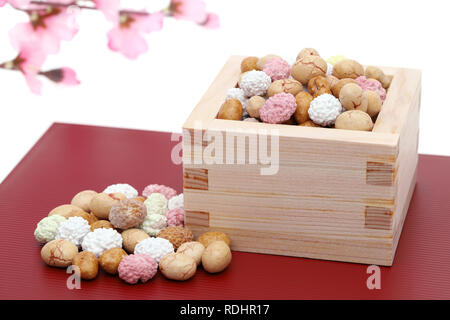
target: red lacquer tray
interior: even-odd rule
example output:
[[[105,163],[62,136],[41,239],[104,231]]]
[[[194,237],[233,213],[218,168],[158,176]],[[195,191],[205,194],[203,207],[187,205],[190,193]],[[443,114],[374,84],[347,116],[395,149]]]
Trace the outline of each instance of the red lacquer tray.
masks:
[[[83,281],[80,290],[69,290],[66,286],[67,275],[65,270],[47,267],[40,259],[40,246],[35,240],[33,234],[36,223],[58,205],[70,202],[74,194],[83,189],[93,189],[99,191],[113,183],[128,183],[141,190],[149,183],[163,183],[182,191],[182,167],[172,164],[171,151],[177,142],[171,141],[171,134],[167,133],[62,124],[54,124],[24,158],[0,186],[0,219],[1,223],[0,270],[0,299],[418,299],[423,298],[450,299],[450,157],[420,156],[418,182],[400,241],[393,267],[381,267],[381,290],[369,290],[366,285],[367,275],[365,265],[246,253],[234,252],[232,264],[225,272],[217,275],[209,275],[200,269],[192,280],[185,282],[168,281],[160,274],[146,284],[127,285],[118,278],[102,273],[93,281]]]

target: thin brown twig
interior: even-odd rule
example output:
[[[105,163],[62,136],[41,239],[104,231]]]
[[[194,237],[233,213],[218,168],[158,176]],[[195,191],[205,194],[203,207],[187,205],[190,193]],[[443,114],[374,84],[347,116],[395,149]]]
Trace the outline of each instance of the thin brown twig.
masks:
[[[48,1],[44,1],[34,0],[29,3],[32,4],[46,6],[63,8],[76,7],[80,9],[91,10],[99,10],[94,6],[90,6],[82,5],[78,4],[78,1],[74,1],[70,3],[66,4],[62,3]],[[144,11],[140,11],[124,9],[119,11],[119,14],[125,14],[146,15],[150,15],[151,13]],[[29,12],[34,10],[27,9],[23,9],[15,8],[21,11]]]

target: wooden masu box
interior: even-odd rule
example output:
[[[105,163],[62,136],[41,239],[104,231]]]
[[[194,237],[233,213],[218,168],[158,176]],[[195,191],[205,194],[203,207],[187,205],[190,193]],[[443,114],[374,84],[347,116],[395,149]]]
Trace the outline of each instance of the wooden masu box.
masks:
[[[185,123],[183,129],[183,159],[186,224],[196,236],[207,231],[223,231],[231,237],[232,250],[389,266],[393,264],[396,249],[416,182],[418,155],[419,115],[421,92],[421,71],[399,68],[380,68],[387,74],[394,76],[381,112],[378,117],[372,132],[366,132],[225,120],[216,119],[218,111],[224,101],[227,89],[234,87],[239,79],[242,57],[232,55]],[[262,176],[260,168],[267,167],[266,163],[244,161],[238,154],[254,154],[260,145],[250,143],[265,137],[269,155],[271,150],[272,131],[278,135],[278,170],[276,174]],[[215,157],[221,153],[236,155],[234,164],[218,163]],[[221,150],[215,139],[204,139],[207,134],[224,136]],[[237,136],[236,140],[225,141],[225,134]],[[216,150],[212,154],[209,148],[214,141]],[[243,138],[245,143],[238,144],[239,137]]]

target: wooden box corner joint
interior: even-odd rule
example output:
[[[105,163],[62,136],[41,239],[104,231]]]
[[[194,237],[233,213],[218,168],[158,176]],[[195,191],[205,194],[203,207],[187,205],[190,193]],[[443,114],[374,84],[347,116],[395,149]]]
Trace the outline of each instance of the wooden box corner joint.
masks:
[[[387,230],[391,230],[392,226],[393,218],[393,213],[392,209],[380,207],[376,207],[366,206],[365,209],[365,228],[372,229]]]
[[[368,161],[366,168],[366,183],[370,185],[386,186],[390,186],[394,185],[396,176],[396,171],[393,163],[388,163]]]
[[[183,185],[184,189],[209,190],[208,189],[208,185],[209,181],[208,176],[208,169],[194,168],[184,168],[183,173]]]

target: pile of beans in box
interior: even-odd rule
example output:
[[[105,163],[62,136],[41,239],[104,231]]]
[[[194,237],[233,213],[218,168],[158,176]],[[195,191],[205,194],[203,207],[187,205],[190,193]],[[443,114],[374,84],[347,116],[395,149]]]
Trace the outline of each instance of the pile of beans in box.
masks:
[[[320,56],[316,49],[305,48],[298,54],[294,63],[290,64],[281,57],[274,55],[268,55],[260,58],[256,57],[246,57],[241,64],[241,73],[237,86],[227,91],[227,96],[218,113],[218,119],[237,120],[275,124],[297,125],[307,127],[323,127],[352,130],[371,131],[386,98],[386,91],[389,87],[393,76],[386,75],[380,68],[372,66],[365,68],[357,61],[340,56],[335,56],[326,60]]]

